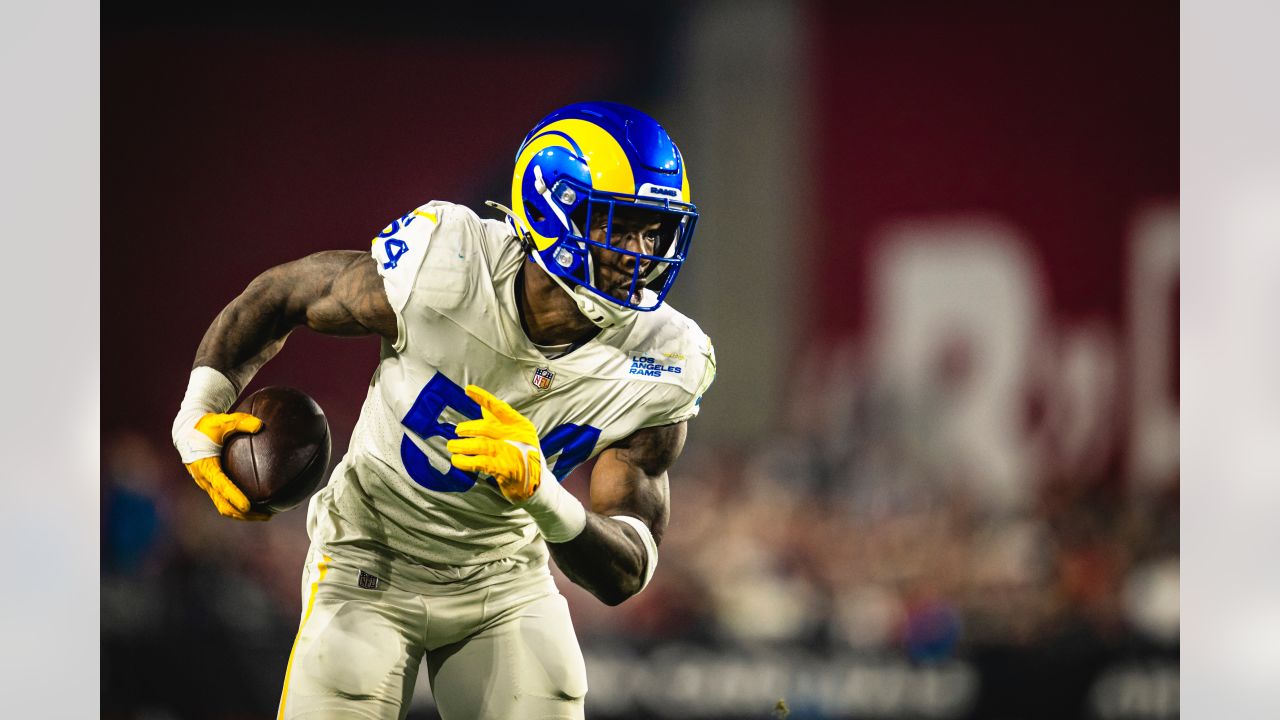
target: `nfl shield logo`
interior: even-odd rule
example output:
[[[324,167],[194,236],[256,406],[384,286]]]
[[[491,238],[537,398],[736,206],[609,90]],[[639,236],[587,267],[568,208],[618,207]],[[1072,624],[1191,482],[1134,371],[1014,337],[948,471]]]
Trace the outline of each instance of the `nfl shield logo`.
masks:
[[[532,383],[537,389],[542,390],[549,388],[555,376],[555,374],[546,367],[541,367],[534,370],[532,379]]]

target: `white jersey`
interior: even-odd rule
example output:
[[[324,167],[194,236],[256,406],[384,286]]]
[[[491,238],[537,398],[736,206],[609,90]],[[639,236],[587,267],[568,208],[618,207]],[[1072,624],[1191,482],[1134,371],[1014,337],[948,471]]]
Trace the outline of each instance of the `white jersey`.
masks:
[[[651,312],[635,312],[626,324],[606,330],[564,356],[548,360],[522,330],[516,302],[516,277],[526,255],[505,222],[482,220],[467,207],[433,201],[396,220],[373,241],[373,252],[399,326],[396,343],[383,341],[382,353],[348,449],[325,488],[312,498],[309,527],[313,541],[361,561],[373,574],[429,583],[468,580],[468,569],[506,558],[546,553],[529,514],[511,505],[494,487],[452,467],[445,446],[458,422],[480,416],[479,408],[461,389],[475,383],[511,404],[539,429],[543,453],[558,478],[635,430],[687,420],[697,414],[702,395],[715,376],[712,343],[696,324],[666,304]]]

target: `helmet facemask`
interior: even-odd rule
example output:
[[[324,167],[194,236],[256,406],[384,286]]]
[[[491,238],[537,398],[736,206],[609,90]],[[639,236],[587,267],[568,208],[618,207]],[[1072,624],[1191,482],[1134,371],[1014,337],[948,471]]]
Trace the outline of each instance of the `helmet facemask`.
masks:
[[[570,180],[561,180],[550,192],[556,199],[577,196],[582,199],[566,209],[564,230],[559,240],[542,254],[554,274],[608,302],[629,310],[652,311],[662,304],[685,260],[697,215],[690,205],[666,199],[662,200],[590,190]],[[652,237],[637,239],[640,234]]]

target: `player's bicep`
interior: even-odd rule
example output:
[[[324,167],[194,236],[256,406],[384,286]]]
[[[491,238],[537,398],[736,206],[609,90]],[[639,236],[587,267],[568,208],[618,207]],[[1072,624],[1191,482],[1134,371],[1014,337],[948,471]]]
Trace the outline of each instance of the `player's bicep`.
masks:
[[[330,296],[340,308],[336,313],[336,318],[341,322],[352,322],[367,332],[375,333],[394,342],[398,334],[396,314],[390,305],[378,267],[376,259],[365,253],[351,251],[349,260],[335,279]]]
[[[278,267],[262,276],[285,291],[285,313],[294,325],[304,325],[318,332],[331,335],[361,335],[376,333],[394,340],[396,332],[395,316],[388,304],[373,259],[366,254],[356,251],[324,251]]]
[[[645,522],[651,529],[656,541],[660,541],[669,517],[670,503],[668,470],[682,450],[687,432],[686,422],[677,424],[640,430],[602,452],[597,461],[591,477],[591,504],[593,512],[607,516],[622,514],[633,516]]]

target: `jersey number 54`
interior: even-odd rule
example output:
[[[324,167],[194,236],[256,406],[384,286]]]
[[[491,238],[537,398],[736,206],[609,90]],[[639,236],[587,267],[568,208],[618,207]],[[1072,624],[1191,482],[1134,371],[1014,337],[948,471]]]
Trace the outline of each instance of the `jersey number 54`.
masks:
[[[401,422],[410,431],[424,441],[439,436],[446,440],[458,438],[454,424],[440,421],[445,408],[451,408],[469,419],[480,419],[480,406],[467,396],[462,388],[441,373],[437,373],[421,390],[412,406]],[[589,457],[601,434],[600,429],[587,425],[565,423],[555,428],[539,440],[545,458],[560,454],[551,468],[554,475],[560,482],[577,466]],[[436,469],[415,442],[407,434],[402,437],[400,451],[402,461],[411,478],[422,487],[439,492],[464,492],[471,489],[477,480],[476,475],[451,466],[443,473]]]

